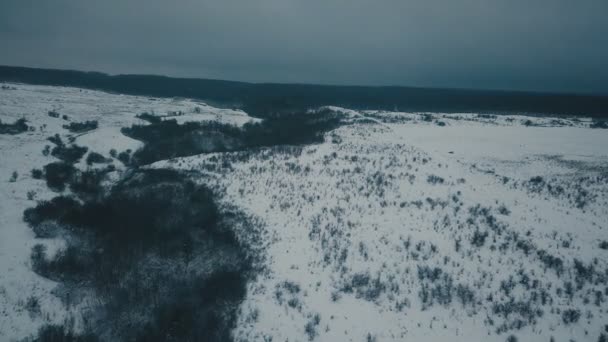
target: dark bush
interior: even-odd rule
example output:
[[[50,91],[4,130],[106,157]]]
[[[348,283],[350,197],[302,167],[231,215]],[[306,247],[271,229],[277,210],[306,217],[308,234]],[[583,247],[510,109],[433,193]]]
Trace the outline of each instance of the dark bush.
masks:
[[[80,335],[76,333],[71,330],[59,325],[46,325],[38,330],[38,337],[33,341],[38,342],[97,342],[98,340],[95,336],[89,335]]]
[[[157,124],[161,122],[162,120],[159,116],[153,115],[149,113],[145,112],[136,116],[137,118],[153,123]]]
[[[563,261],[561,258],[553,256],[544,250],[538,250],[537,255],[541,261],[547,268],[554,269],[557,274],[560,275],[563,271]]]
[[[485,241],[488,235],[488,233],[487,231],[481,232],[479,230],[475,230],[475,231],[472,238],[471,239],[471,244],[477,247],[482,247],[485,243]]]
[[[28,125],[25,123],[28,121],[22,118],[17,120],[14,123],[10,124],[5,124],[0,121],[0,134],[5,134],[14,135],[22,133],[28,131]]]
[[[246,293],[244,276],[236,272],[218,272],[203,281],[191,285],[185,288],[178,288],[175,294],[175,300],[169,304],[158,308],[153,312],[154,319],[143,332],[137,337],[136,341],[232,341],[231,332],[235,326],[237,309],[237,305]],[[227,305],[229,310],[226,309],[223,305]]]
[[[67,163],[73,164],[79,161],[86,153],[88,149],[87,147],[82,147],[77,145],[67,146],[62,144],[54,147],[51,152],[51,155]]]
[[[98,121],[92,120],[94,121],[75,122],[71,122],[71,123],[67,125],[63,125],[63,128],[68,129],[70,132],[75,133],[81,133],[96,129],[98,128]]]
[[[562,319],[565,325],[566,324],[577,323],[581,316],[580,310],[572,309],[567,309],[562,312]]]
[[[63,191],[66,185],[71,179],[74,174],[75,174],[76,170],[72,165],[64,162],[56,162],[48,164],[44,167],[44,171],[46,182],[48,187],[55,191]]]
[[[70,182],[70,190],[82,196],[95,196],[99,195],[102,190],[101,183],[105,175],[105,171],[95,170],[89,170],[87,171],[79,172],[75,173]]]
[[[48,156],[50,153],[50,147],[49,145],[45,145],[45,147],[42,152],[42,153],[44,156]]]
[[[444,179],[441,177],[434,175],[429,175],[427,178],[427,182],[430,184],[442,184],[444,183]]]
[[[65,145],[64,144],[59,134],[54,134],[56,135],[47,138],[47,140],[48,140],[58,146],[63,145]]]
[[[24,211],[24,221],[32,227],[38,225],[47,220],[53,220],[63,222],[68,222],[74,219],[69,215],[74,215],[77,211],[81,210],[81,205],[75,200],[69,197],[63,196],[58,196],[49,201],[40,201],[37,206],[33,208],[29,208]]]
[[[87,156],[86,161],[87,165],[91,165],[95,163],[105,163],[109,161],[102,155],[96,152],[91,151]]]
[[[58,118],[60,117],[60,114],[58,112],[54,111],[49,111],[48,114],[49,117]]]
[[[64,232],[71,234],[67,241],[67,247],[47,261],[43,247],[35,247],[32,252],[32,265],[36,272],[51,279],[69,284],[87,284],[105,303],[97,314],[104,316],[105,325],[111,324],[116,335],[107,339],[146,341],[162,340],[215,341],[229,341],[236,317],[238,306],[245,294],[249,262],[230,229],[221,222],[211,191],[190,181],[178,172],[164,170],[133,171],[111,189],[85,197],[83,203],[68,197],[56,197],[24,212],[24,220],[38,232],[37,228],[49,222],[56,222],[65,227]],[[180,268],[186,268],[192,260],[197,266],[187,273],[174,271]],[[94,326],[90,333],[99,336],[107,333],[103,327],[98,331]],[[83,172],[73,177],[96,177],[100,174]],[[121,317],[137,315],[142,319],[126,322]],[[151,257],[161,262],[146,266]],[[71,186],[83,183],[73,179]],[[146,309],[144,317],[136,310]]]
[[[608,129],[608,121],[600,120],[594,120],[590,126],[590,128]]]
[[[44,175],[43,171],[39,169],[32,169],[31,173],[32,177],[32,178],[37,179],[42,179]]]
[[[127,166],[131,164],[131,151],[129,150],[125,151],[124,151],[118,154],[117,159]]]

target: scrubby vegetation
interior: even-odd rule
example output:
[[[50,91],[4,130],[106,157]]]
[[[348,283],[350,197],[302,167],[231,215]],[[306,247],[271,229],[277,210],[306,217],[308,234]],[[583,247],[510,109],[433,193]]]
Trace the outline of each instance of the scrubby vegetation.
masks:
[[[61,138],[57,133],[56,135],[52,136],[47,139],[48,140],[55,144],[55,146],[50,152],[51,155],[67,163],[72,164],[77,162],[88,152],[88,148],[80,146],[74,144],[70,145],[65,144]],[[49,148],[47,144],[43,153],[44,155],[48,155]]]
[[[203,123],[191,122],[180,125],[174,120],[167,120],[146,125],[135,125],[129,128],[123,128],[122,132],[126,135],[145,142],[145,146],[134,153],[133,158],[134,162],[139,165],[151,163],[155,161],[210,152],[237,151],[251,148],[267,146],[308,144],[322,141],[324,132],[337,127],[341,123],[338,115],[330,111],[317,113],[302,113],[268,118],[260,123],[248,123],[242,128],[215,122],[207,122]]]
[[[233,326],[238,304],[245,294],[245,284],[250,266],[243,248],[236,240],[230,228],[223,221],[210,191],[203,186],[194,184],[176,172],[163,170],[135,171],[107,192],[94,191],[79,200],[65,196],[41,203],[25,212],[24,219],[41,238],[53,234],[44,228],[54,221],[70,236],[67,247],[51,258],[46,257],[44,248],[37,246],[32,253],[32,264],[35,271],[43,276],[68,284],[86,284],[87,291],[92,291],[103,304],[96,311],[103,323],[90,328],[86,333],[107,340],[168,340],[198,340],[221,341],[230,340],[230,331]],[[82,172],[79,177],[96,179],[90,182],[73,180],[70,186],[73,190],[98,183],[99,175]],[[44,333],[62,334],[64,330],[49,327]]]
[[[48,111],[47,115],[50,117],[54,118],[58,118],[60,117],[60,113],[57,112],[53,110],[49,111]]]
[[[92,151],[87,155],[86,161],[87,165],[97,164],[102,163],[106,163],[110,161],[110,160],[107,159],[102,155],[96,152]]]
[[[151,123],[156,124],[160,123],[162,121],[161,117],[145,112],[135,116],[138,118],[147,121]]]
[[[74,122],[69,123],[71,124],[63,125],[63,128],[68,129],[70,132],[75,133],[83,133],[88,131],[93,130],[98,128],[98,121],[92,120],[94,121]]]
[[[140,151],[110,151],[110,155],[127,166],[109,175],[113,165],[75,168],[79,146],[67,144],[58,135],[48,139],[55,144],[53,155],[62,159],[37,172],[55,191],[67,191],[24,212],[24,218],[38,238],[61,238],[65,243],[57,253],[42,241],[32,249],[31,264],[36,273],[61,283],[61,299],[73,307],[85,305],[83,330],[76,333],[68,326],[47,326],[39,334],[48,340],[230,340],[238,305],[245,295],[245,284],[255,272],[249,249],[234,232],[226,207],[219,208],[212,192],[201,182],[214,185],[215,194],[225,192],[231,203],[250,194],[269,197],[268,213],[280,212],[277,227],[301,224],[305,235],[293,234],[313,255],[306,266],[294,258],[293,270],[331,273],[331,278],[314,284],[307,277],[273,283],[270,287],[252,286],[253,291],[268,292],[287,314],[301,318],[296,328],[303,339],[325,338],[334,316],[315,314],[317,300],[331,300],[330,306],[360,300],[371,309],[401,312],[405,316],[420,310],[433,317],[429,325],[451,324],[444,314],[477,320],[500,339],[514,341],[517,330],[528,327],[534,331],[541,318],[559,325],[582,325],[606,302],[603,260],[573,259],[574,249],[563,252],[558,248],[581,248],[568,237],[555,234],[551,243],[539,244],[535,224],[553,224],[534,219],[515,227],[524,209],[508,197],[496,199],[478,196],[473,172],[449,173],[443,159],[433,160],[426,153],[386,141],[364,145],[370,131],[386,129],[376,123],[351,130],[363,139],[348,139],[351,129],[333,131],[325,145],[305,147],[301,145],[322,141],[324,132],[342,123],[338,115],[306,114],[296,117],[273,117],[241,128],[217,123],[186,123],[157,120],[155,115],[144,113],[138,117],[149,122],[123,129],[125,133],[146,143]],[[562,191],[545,175],[518,181],[518,185],[538,197]],[[173,161],[166,164],[193,171],[189,174],[137,166],[158,160],[215,151],[242,151]],[[250,311],[247,324],[259,319],[268,321],[268,311],[260,312],[248,301],[241,309]],[[110,161],[100,154],[92,151],[85,157],[88,165]],[[496,185],[509,187],[515,182],[501,177]],[[382,339],[383,334],[373,330],[367,340]],[[439,123],[436,116],[427,114],[431,125]],[[580,309],[580,313],[567,313],[564,308]]]
[[[99,340],[94,336],[86,334],[79,334],[73,331],[73,329],[69,329],[62,325],[46,325],[39,329],[37,339],[36,337],[35,342],[96,342]]]
[[[26,120],[22,118],[17,120],[13,123],[12,124],[8,124],[2,123],[1,119],[0,122],[0,134],[7,134],[14,135],[22,133],[28,131],[29,128],[27,124],[27,120]]]
[[[47,186],[51,189],[55,191],[63,191],[65,188],[67,183],[71,180],[72,176],[76,173],[76,169],[70,164],[63,162],[56,162],[48,164],[44,168],[44,173],[46,180]]]
[[[37,179],[42,179],[42,178],[44,175],[43,171],[40,169],[33,169],[32,168],[31,173],[32,178]]]
[[[51,155],[67,163],[73,164],[77,162],[85,155],[88,150],[88,148],[76,145],[67,146],[62,144],[54,147],[51,151]]]
[[[595,120],[591,123],[590,128],[608,129],[608,120]]]

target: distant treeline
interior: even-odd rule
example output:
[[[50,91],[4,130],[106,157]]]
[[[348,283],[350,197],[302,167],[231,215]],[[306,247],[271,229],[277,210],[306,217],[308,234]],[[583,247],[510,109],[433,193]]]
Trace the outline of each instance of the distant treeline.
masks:
[[[0,66],[0,81],[45,85],[69,86],[101,90],[125,94],[161,97],[183,97],[200,99],[220,104],[242,108],[252,115],[262,117],[279,113],[300,111],[313,107],[332,105],[356,109],[371,109],[408,111],[502,113],[524,113],[574,115],[601,117],[608,117],[608,96],[502,91],[400,87],[332,86],[293,84],[259,84],[216,80],[142,75],[121,75],[113,76],[102,73]]]

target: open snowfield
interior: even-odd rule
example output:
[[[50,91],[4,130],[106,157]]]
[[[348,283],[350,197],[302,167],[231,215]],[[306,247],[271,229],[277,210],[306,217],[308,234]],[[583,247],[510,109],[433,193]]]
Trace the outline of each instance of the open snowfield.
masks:
[[[512,335],[519,341],[596,341],[608,327],[608,199],[608,130],[589,128],[590,120],[540,117],[358,111],[329,107],[344,116],[344,125],[326,134],[322,144],[260,148],[246,151],[202,154],[159,161],[143,168],[167,168],[184,171],[195,181],[210,187],[218,196],[222,205],[235,207],[257,220],[260,272],[248,285],[232,336],[239,341],[504,341]],[[40,325],[74,320],[77,328],[83,304],[67,307],[54,294],[59,284],[33,273],[30,263],[31,248],[41,242],[53,250],[62,249],[62,238],[41,241],[22,220],[24,210],[56,195],[40,180],[31,178],[31,171],[55,160],[41,152],[55,133],[104,156],[115,164],[114,180],[127,167],[108,154],[111,149],[136,151],[143,143],[122,135],[120,128],[145,123],[135,116],[145,112],[165,118],[175,117],[179,124],[190,121],[217,121],[238,126],[257,120],[238,110],[218,109],[194,100],[135,97],[71,88],[10,84],[17,89],[0,91],[0,120],[5,124],[24,117],[35,130],[15,135],[0,135],[0,341],[12,341],[34,336]],[[99,128],[80,134],[72,134],[61,125],[97,119]],[[50,110],[67,116],[67,120],[46,115]],[[28,309],[33,297],[39,302],[37,310]],[[83,169],[90,167],[82,160],[76,167]],[[19,176],[10,182],[14,170]]]

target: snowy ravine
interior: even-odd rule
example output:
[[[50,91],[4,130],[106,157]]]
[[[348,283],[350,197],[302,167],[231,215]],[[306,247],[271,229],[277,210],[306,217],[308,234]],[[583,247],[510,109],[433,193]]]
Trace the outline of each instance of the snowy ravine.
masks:
[[[591,120],[559,118],[465,114],[423,114],[348,110],[334,107],[328,108],[343,115],[345,124],[326,135],[324,144],[265,148],[241,152],[212,153],[160,161],[145,167],[183,170],[218,193],[223,204],[237,207],[262,225],[263,272],[249,284],[233,337],[238,341],[504,341],[512,336],[521,341],[596,341],[608,327],[608,130],[589,128]],[[253,119],[241,111],[214,108],[193,100],[125,96],[81,89],[10,84],[17,89],[0,91],[0,119],[4,124],[23,117],[36,130],[16,135],[0,135],[0,341],[18,340],[34,335],[40,325],[78,319],[78,307],[67,308],[52,294],[57,284],[33,273],[29,262],[32,245],[40,242],[22,220],[23,210],[54,195],[42,181],[31,178],[30,171],[54,160],[42,154],[49,136],[70,134],[61,127],[68,121],[46,115],[53,110],[75,121],[99,120],[99,128],[76,137],[74,142],[109,158],[109,150],[136,150],[142,143],[120,134],[120,128],[143,122],[134,116],[143,112],[164,116],[179,114],[178,122],[212,120],[241,125]],[[25,309],[31,296],[40,300],[39,313]],[[43,241],[51,248],[62,248],[62,239]],[[118,175],[124,166],[114,159]],[[10,182],[14,170],[19,176]],[[78,168],[88,167],[82,160]]]

